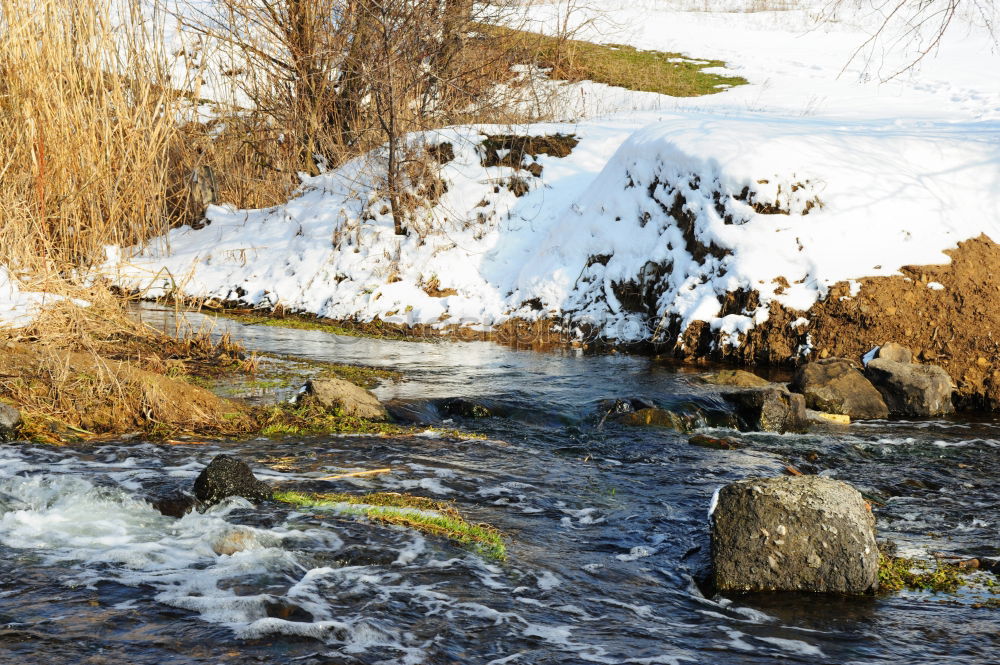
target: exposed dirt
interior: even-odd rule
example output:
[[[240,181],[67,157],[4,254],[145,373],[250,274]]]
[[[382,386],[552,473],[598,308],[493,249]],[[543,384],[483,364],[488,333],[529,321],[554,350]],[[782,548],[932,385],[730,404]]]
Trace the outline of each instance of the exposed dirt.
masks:
[[[916,361],[941,365],[956,383],[959,406],[1000,410],[1000,245],[983,236],[960,243],[956,249],[946,252],[953,259],[949,265],[905,266],[901,276],[860,279],[862,287],[853,298],[848,283],[835,284],[828,297],[805,314],[773,308],[770,320],[750,333],[746,344],[734,351],[706,353],[704,330],[689,330],[689,356],[731,360],[746,364],[796,364],[796,351],[808,338],[814,351],[806,359],[833,357],[858,358],[875,346],[894,341],[912,349]],[[812,323],[793,330],[789,323],[803,315]]]

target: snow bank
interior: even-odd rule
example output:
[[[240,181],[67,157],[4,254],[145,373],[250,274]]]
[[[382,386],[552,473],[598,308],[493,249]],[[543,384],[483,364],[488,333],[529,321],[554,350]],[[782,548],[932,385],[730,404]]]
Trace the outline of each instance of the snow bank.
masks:
[[[19,328],[28,325],[33,318],[45,305],[49,305],[62,300],[61,296],[40,292],[23,291],[19,281],[11,275],[5,266],[0,265],[0,327]],[[88,304],[82,301],[74,301],[83,306]]]
[[[707,321],[730,344],[765,317],[771,301],[804,312],[835,282],[896,273],[903,265],[948,262],[942,251],[982,233],[1000,242],[1000,56],[984,47],[989,35],[973,24],[960,26],[919,70],[884,85],[875,84],[865,63],[845,64],[866,35],[858,23],[813,24],[807,12],[727,13],[666,11],[623,4],[613,17],[632,31],[613,36],[637,46],[721,58],[752,83],[709,97],[682,100],[648,93],[630,94],[585,82],[566,87],[569,98],[595,97],[599,103],[569,105],[578,122],[517,127],[461,127],[412,137],[415,142],[452,145],[454,157],[439,169],[447,191],[417,214],[408,237],[395,237],[376,174],[384,171],[378,153],[307,181],[288,204],[265,210],[209,209],[207,228],[179,229],[141,251],[110,250],[106,271],[120,284],[152,296],[171,291],[265,307],[281,306],[336,319],[383,320],[409,324],[492,326],[513,318],[553,318],[572,325],[585,324],[620,341],[644,339],[672,322]],[[577,143],[568,155],[530,154],[519,164],[487,159],[486,136],[571,134]],[[540,21],[550,21],[555,9],[535,8]]]

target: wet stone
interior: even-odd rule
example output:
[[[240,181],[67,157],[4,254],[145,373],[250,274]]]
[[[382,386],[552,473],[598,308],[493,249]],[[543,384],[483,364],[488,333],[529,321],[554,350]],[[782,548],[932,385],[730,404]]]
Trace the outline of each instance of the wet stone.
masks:
[[[801,394],[791,393],[778,383],[773,386],[721,393],[722,398],[733,406],[740,431],[792,432],[805,431],[808,425],[806,414],[805,398]]]
[[[184,515],[197,509],[199,502],[194,496],[178,492],[178,493],[163,496],[151,497],[147,497],[147,501],[164,516],[179,518],[183,517]]]
[[[720,450],[735,450],[743,447],[743,443],[736,439],[728,437],[717,438],[701,434],[697,434],[689,438],[689,443],[696,446]]]
[[[799,368],[790,386],[791,390],[802,393],[805,397],[807,407],[824,412],[849,416],[853,419],[881,419],[889,416],[889,411],[880,393],[849,359],[831,358],[805,364]]]
[[[310,379],[306,384],[305,392],[299,400],[305,403],[312,403],[332,412],[336,412],[343,416],[360,418],[378,421],[388,420],[388,413],[386,409],[372,392],[343,379],[335,378]]]
[[[762,387],[771,385],[770,381],[747,371],[746,370],[723,370],[719,372],[703,376],[702,380],[707,383],[714,385],[730,386],[735,387]]]
[[[713,574],[716,587],[722,591],[756,592],[761,591],[797,591],[863,594],[875,591],[878,585],[878,549],[875,536],[875,520],[862,495],[847,483],[817,476],[793,476],[739,481],[722,488],[712,517],[711,532]]]
[[[194,493],[199,500],[210,506],[232,496],[239,496],[254,502],[272,499],[272,489],[268,484],[256,479],[251,470],[245,463],[227,455],[218,455],[212,461],[198,476],[194,484]]]
[[[951,398],[954,391],[951,378],[943,368],[933,365],[911,364],[876,358],[868,364],[865,374],[882,395],[891,414],[905,416],[928,417],[949,414],[955,411]]]
[[[20,413],[16,409],[0,402],[0,441],[10,440],[16,437],[19,428],[22,422]]]
[[[491,417],[494,415],[488,407],[478,402],[463,398],[454,398],[446,400],[441,406],[441,409],[446,416],[457,416],[467,418],[482,418]]]

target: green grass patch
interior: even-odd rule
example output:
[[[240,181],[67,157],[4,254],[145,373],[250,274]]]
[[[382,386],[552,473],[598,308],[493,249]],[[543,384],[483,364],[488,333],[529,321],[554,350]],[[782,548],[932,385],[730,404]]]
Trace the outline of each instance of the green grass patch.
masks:
[[[321,368],[318,377],[327,378],[333,377],[343,379],[367,389],[371,389],[386,381],[397,382],[402,379],[402,374],[397,371],[361,366],[329,364]]]
[[[306,437],[341,434],[387,436],[412,436],[428,431],[435,432],[447,437],[468,440],[484,440],[486,435],[449,428],[398,425],[393,423],[368,420],[352,416],[345,416],[310,404],[296,405],[282,403],[269,406],[257,407],[251,411],[254,424],[249,433],[270,438]]]
[[[957,566],[938,561],[932,566],[925,562],[907,558],[879,555],[879,591],[896,591],[907,590],[953,593],[966,584],[964,571]]]
[[[443,537],[471,548],[482,555],[499,560],[506,560],[506,548],[500,533],[496,528],[483,524],[472,524],[465,520],[453,506],[427,498],[395,493],[375,493],[360,495],[341,493],[309,493],[286,491],[273,493],[275,500],[303,508],[333,508],[343,513],[361,515],[375,521],[412,528],[425,533]]]
[[[367,323],[355,322],[337,322],[305,314],[279,313],[271,314],[249,313],[239,310],[218,310],[212,314],[245,324],[319,331],[342,336],[362,337],[406,341],[432,341],[428,338],[405,333],[404,327],[381,321],[377,319]]]
[[[584,41],[545,36],[493,26],[483,26],[483,30],[493,34],[504,33],[505,41],[516,40],[524,44],[522,57],[525,62],[534,62],[542,67],[551,68],[550,78],[573,81],[588,80],[638,91],[645,91],[680,97],[689,97],[718,93],[725,88],[748,83],[743,77],[729,76],[703,71],[707,69],[726,66],[722,60],[694,59],[675,53],[637,49],[631,46],[616,44],[598,44]]]
[[[414,434],[417,430],[385,422],[373,421],[351,416],[346,416],[311,405],[279,404],[260,408],[256,412],[259,427],[257,429],[260,435],[271,438],[277,438],[342,434],[403,435]]]

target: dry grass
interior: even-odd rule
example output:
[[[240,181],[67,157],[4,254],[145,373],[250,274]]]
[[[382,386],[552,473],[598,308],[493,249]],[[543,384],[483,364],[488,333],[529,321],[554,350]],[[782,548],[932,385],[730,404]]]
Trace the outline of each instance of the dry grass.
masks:
[[[122,299],[101,286],[75,290],[54,279],[46,288],[72,297],[45,308],[25,329],[0,329],[0,397],[21,409],[27,425],[23,434],[28,438],[56,441],[107,433],[138,432],[168,434],[184,431],[240,433],[249,426],[245,406],[223,400],[183,378],[255,370],[255,359],[226,337],[214,340],[207,330],[171,337],[131,318]],[[89,306],[82,306],[72,299],[85,298]]]
[[[163,231],[168,223],[173,172],[168,153],[179,137],[176,119],[182,99],[172,91],[157,33],[140,15],[139,0],[0,0],[0,213],[5,221],[0,231],[1,259],[11,267],[63,271],[69,266],[101,261],[105,244],[129,246]]]

